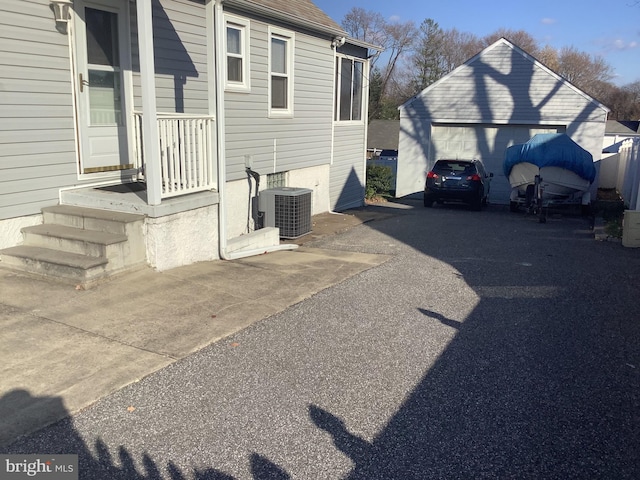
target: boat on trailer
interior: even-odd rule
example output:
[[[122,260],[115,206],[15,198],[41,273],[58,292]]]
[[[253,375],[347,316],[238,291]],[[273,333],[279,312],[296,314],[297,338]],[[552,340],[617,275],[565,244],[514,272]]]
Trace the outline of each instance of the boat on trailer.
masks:
[[[581,205],[585,211],[591,203],[590,188],[596,176],[596,171],[591,154],[562,132],[554,134],[537,134],[525,143],[506,148],[503,170],[511,185],[510,210],[517,211],[520,205],[540,215],[540,222],[546,221],[546,212],[549,206],[562,205]]]

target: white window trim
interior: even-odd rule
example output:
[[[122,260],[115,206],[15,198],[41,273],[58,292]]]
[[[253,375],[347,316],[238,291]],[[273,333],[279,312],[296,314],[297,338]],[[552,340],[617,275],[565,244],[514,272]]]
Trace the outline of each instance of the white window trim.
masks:
[[[335,84],[335,96],[334,103],[336,110],[334,113],[334,122],[342,125],[349,124],[360,124],[364,123],[365,111],[365,101],[367,101],[365,97],[366,87],[365,83],[367,72],[366,68],[367,64],[366,60],[364,59],[342,54],[336,54],[336,60],[338,67],[338,77],[340,80],[340,84]],[[362,64],[362,75],[363,75],[361,88],[362,106],[361,104],[360,120],[341,120],[340,116],[341,98],[342,74],[342,59],[347,59],[353,62],[357,62]],[[351,101],[353,100],[353,96],[351,95]],[[351,88],[351,94],[353,93]]]
[[[225,90],[237,92],[250,92],[251,88],[250,75],[250,21],[241,17],[225,14],[225,29],[223,37],[224,41],[224,50],[225,54],[224,69]],[[227,58],[228,54],[227,45],[227,29],[229,26],[238,29],[241,35],[241,52],[240,56],[242,59],[242,82],[229,81],[227,70]]]
[[[271,26],[269,26],[268,31],[268,118],[292,118],[294,111],[293,105],[294,97],[294,60],[295,38],[294,32]],[[287,41],[287,59],[286,57],[287,67],[288,88],[287,95],[287,109],[275,109],[271,107],[272,103],[271,73],[271,41],[274,36]]]

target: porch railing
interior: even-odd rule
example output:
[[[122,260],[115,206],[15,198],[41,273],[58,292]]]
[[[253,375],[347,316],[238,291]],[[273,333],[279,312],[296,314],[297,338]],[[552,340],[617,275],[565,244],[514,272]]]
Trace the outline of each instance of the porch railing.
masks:
[[[141,112],[134,112],[134,146],[137,165],[142,166],[142,172],[146,171],[144,165],[150,161],[160,161],[162,182],[162,199],[216,188],[216,174],[215,165],[213,160],[215,148],[213,137],[214,116],[184,114],[178,113],[158,113],[158,128],[160,143],[160,159],[150,159],[144,158],[142,143],[142,116]]]

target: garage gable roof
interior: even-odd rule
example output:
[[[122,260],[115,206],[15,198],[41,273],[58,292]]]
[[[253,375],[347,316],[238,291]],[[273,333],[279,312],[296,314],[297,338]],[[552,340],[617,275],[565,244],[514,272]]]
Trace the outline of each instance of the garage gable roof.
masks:
[[[399,108],[403,109],[409,106],[421,97],[426,95],[433,90],[438,88],[452,77],[457,75],[467,69],[473,68],[474,64],[479,62],[486,56],[499,47],[504,46],[508,47],[512,51],[520,55],[536,67],[542,70],[558,82],[569,88],[589,102],[591,102],[597,107],[608,113],[610,109],[547,67],[532,56],[505,38],[503,37],[474,56],[466,62],[455,69],[432,84],[400,106]]]

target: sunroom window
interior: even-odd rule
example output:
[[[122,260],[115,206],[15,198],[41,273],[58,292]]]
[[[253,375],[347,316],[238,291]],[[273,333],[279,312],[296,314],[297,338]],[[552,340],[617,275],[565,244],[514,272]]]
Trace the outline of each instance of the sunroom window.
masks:
[[[355,59],[344,57],[337,57],[336,62],[336,121],[362,121],[363,107],[364,62]]]

